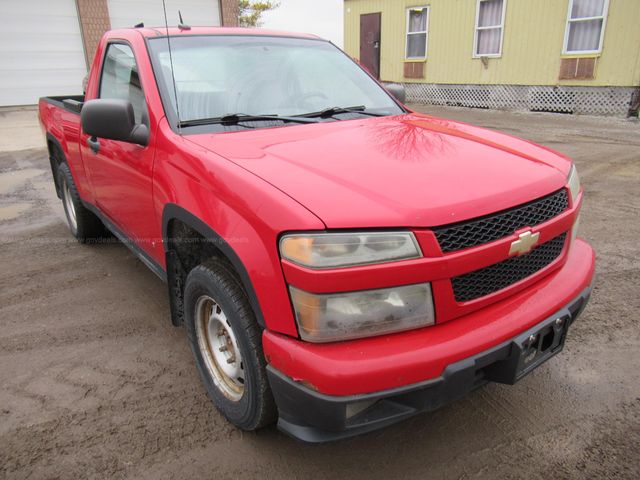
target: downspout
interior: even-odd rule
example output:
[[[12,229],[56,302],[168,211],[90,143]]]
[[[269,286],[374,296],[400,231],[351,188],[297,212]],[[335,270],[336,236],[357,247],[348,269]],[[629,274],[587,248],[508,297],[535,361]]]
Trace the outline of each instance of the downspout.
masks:
[[[638,117],[640,109],[640,86],[636,86],[631,96],[630,107],[628,113],[628,117]]]
[[[218,0],[219,12],[219,26],[224,26],[224,19],[223,8],[223,4],[222,0]]]
[[[640,47],[638,50],[636,63],[635,68],[635,75],[638,80],[639,84],[635,88],[631,96],[630,105],[628,113],[628,117],[638,117],[640,109]]]

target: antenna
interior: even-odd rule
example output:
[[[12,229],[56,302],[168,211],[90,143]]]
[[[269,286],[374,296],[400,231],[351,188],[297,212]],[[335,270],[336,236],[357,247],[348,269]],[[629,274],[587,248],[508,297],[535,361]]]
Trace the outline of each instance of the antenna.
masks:
[[[180,124],[181,120],[179,111],[177,89],[172,58],[172,54],[170,42],[170,37],[168,28],[168,24],[165,0],[163,0],[163,7],[165,22],[166,31],[168,48],[170,63],[173,86],[175,100],[176,102],[176,111],[178,119],[178,125],[177,123],[179,134],[181,129]]]
[[[181,30],[189,30],[192,28],[188,25],[184,24],[184,22],[180,10],[178,10],[179,19],[179,23],[178,28]]]

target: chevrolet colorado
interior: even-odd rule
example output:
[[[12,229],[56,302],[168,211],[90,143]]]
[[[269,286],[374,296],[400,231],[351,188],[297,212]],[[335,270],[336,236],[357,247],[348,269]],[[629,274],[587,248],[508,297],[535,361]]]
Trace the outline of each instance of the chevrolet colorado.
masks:
[[[71,232],[81,242],[92,242],[110,230],[167,284],[173,325],[184,325],[204,387],[219,410],[238,428],[253,430],[278,420],[279,429],[303,441],[322,442],[367,432],[451,402],[487,382],[514,383],[562,349],[569,327],[588,302],[596,260],[591,246],[576,236],[583,193],[572,160],[549,149],[496,132],[413,112],[404,106],[401,87],[384,88],[334,45],[313,36],[250,29],[141,27],[107,32],[98,47],[83,96],[41,98],[38,112],[47,141],[56,191],[62,200]]]

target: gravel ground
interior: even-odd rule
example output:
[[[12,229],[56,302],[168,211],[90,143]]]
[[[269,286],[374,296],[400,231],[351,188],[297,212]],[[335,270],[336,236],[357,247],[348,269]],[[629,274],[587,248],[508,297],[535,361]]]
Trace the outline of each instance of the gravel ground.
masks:
[[[0,196],[0,478],[236,478],[501,478],[640,478],[640,330],[638,326],[640,267],[638,241],[640,234],[640,126],[637,121],[544,114],[525,114],[458,109],[428,108],[431,113],[505,131],[560,150],[576,159],[587,194],[582,216],[582,235],[593,243],[598,253],[597,284],[587,311],[572,328],[564,352],[513,387],[489,385],[454,404],[387,429],[347,441],[315,447],[297,443],[271,428],[248,435],[229,426],[209,401],[199,381],[183,331],[170,326],[165,286],[120,243],[84,247],[71,240],[51,181],[46,153],[42,148],[18,150],[23,144],[12,141],[3,126],[11,121],[11,112],[1,112]],[[21,118],[29,117],[32,125],[36,113],[20,111]]]

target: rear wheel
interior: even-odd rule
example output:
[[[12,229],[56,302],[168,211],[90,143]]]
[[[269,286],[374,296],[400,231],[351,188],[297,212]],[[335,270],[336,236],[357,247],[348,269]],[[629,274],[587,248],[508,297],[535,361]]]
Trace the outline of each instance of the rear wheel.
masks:
[[[210,398],[226,418],[237,427],[247,430],[254,430],[272,423],[276,417],[276,408],[267,379],[265,358],[262,350],[261,333],[245,292],[228,265],[222,260],[212,259],[192,270],[187,277],[185,285],[185,323],[191,348],[200,374]]]
[[[106,229],[98,217],[86,208],[82,203],[67,163],[61,163],[57,169],[58,179],[62,200],[69,228],[72,234],[82,243],[87,243],[99,240],[107,235]]]

